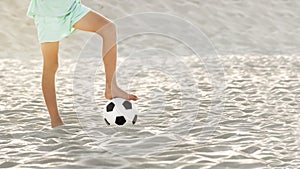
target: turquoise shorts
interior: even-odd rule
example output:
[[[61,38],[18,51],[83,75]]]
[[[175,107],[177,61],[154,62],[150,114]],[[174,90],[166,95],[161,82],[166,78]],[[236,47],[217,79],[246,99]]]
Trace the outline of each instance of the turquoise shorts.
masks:
[[[85,6],[80,3],[76,3],[76,5],[72,6],[71,12],[65,16],[58,17],[46,16],[41,16],[37,15],[34,17],[35,21],[35,24],[37,28],[38,34],[38,38],[40,43],[50,42],[54,42],[59,41],[73,33],[76,29],[72,26],[76,23],[87,14],[90,10],[91,9]]]

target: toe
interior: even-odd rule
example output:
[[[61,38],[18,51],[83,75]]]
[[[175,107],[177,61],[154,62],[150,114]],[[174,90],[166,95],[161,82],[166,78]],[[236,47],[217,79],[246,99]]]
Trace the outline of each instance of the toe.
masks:
[[[134,101],[138,100],[138,97],[134,95],[130,95],[129,98],[129,100],[133,100]]]

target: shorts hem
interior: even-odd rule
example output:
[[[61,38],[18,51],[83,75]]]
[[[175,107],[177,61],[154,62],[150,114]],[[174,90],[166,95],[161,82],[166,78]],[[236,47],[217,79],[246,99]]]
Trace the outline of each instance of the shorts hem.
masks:
[[[35,18],[37,29],[38,27],[38,39],[39,43],[54,42],[60,41],[65,38],[72,34],[77,30],[73,26],[91,11],[91,9],[81,4],[80,4],[69,14],[71,15],[66,15],[64,19],[65,29],[63,25],[57,25],[58,27],[61,26],[62,29],[58,30],[57,28],[57,34],[53,32],[52,33],[48,30],[51,26],[49,21],[46,20],[49,18],[43,17],[41,17]],[[50,17],[49,19],[57,18],[59,17]]]
[[[72,21],[71,25],[73,29],[73,26],[85,16],[92,10],[86,7],[86,9],[80,16],[73,20]]]

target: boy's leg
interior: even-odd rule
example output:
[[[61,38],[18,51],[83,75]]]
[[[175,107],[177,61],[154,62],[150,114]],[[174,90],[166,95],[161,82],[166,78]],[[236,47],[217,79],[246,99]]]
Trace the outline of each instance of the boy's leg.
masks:
[[[116,70],[117,50],[116,37],[116,29],[114,24],[104,17],[99,14],[95,13],[94,11],[90,11],[89,13],[80,20],[74,25],[74,28],[81,30],[92,32],[94,32],[100,35],[103,39],[103,45],[102,52],[105,69],[106,75],[106,85],[105,96],[107,99],[111,99],[115,97],[119,97],[130,100],[138,100],[137,96],[130,94],[127,93],[118,87],[116,80],[115,74]]]
[[[43,57],[44,62],[43,67],[42,84],[42,88],[44,97],[51,120],[51,125],[53,128],[64,124],[60,117],[58,110],[56,98],[55,81],[55,75],[58,68],[58,58],[59,42],[52,42],[50,43],[42,43],[41,46]]]

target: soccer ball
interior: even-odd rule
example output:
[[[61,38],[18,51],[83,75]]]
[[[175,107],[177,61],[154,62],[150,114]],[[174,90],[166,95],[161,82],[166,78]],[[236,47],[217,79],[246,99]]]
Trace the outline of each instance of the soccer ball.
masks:
[[[115,125],[119,126],[126,125],[133,125],[136,123],[137,119],[137,114],[138,112],[134,105],[129,101],[122,98],[113,98],[112,100],[108,101],[104,107],[104,111],[103,118],[107,125]]]

